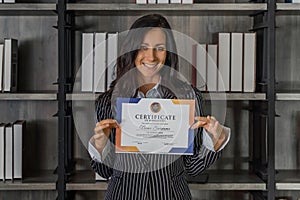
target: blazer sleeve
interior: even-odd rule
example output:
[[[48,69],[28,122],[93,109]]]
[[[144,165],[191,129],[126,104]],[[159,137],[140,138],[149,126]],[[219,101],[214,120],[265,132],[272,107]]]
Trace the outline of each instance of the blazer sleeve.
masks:
[[[221,155],[221,151],[215,152],[208,149],[204,146],[202,144],[202,134],[203,128],[197,128],[199,129],[195,129],[194,146],[194,154],[189,156],[184,156],[184,162],[185,168],[187,173],[192,176],[196,176],[203,172],[206,169],[218,159]],[[201,93],[197,88],[194,88],[196,99],[196,115],[199,116],[203,116],[202,102],[202,98]]]
[[[111,150],[103,160],[101,162],[97,160],[91,159],[91,166],[94,170],[97,173],[102,177],[107,179],[111,176],[113,172],[113,168],[110,166],[113,166],[115,155],[114,151],[112,151],[113,148],[110,148]],[[97,100],[95,106],[95,112],[96,122],[100,121],[104,119],[112,118],[111,103],[111,97],[110,93],[106,92],[101,95]],[[109,141],[108,141],[107,145],[112,145],[114,144],[114,140],[115,130],[113,130],[110,135]]]

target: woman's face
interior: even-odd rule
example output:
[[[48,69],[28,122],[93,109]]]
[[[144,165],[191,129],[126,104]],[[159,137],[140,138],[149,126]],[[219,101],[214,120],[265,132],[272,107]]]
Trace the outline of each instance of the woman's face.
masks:
[[[135,60],[135,65],[140,73],[140,78],[141,78],[147,83],[156,83],[159,81],[160,77],[159,72],[162,68],[165,62],[167,53],[166,48],[166,36],[164,32],[159,28],[154,28],[150,30],[145,34],[145,35],[142,43]]]

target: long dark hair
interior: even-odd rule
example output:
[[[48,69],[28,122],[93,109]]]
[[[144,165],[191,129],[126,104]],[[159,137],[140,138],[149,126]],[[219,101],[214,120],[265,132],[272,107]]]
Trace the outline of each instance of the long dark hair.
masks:
[[[160,28],[165,33],[166,37],[166,46],[167,54],[165,62],[165,67],[162,68],[160,72],[163,74],[162,81],[167,81],[174,80],[172,76],[171,69],[178,71],[178,61],[177,50],[175,40],[172,32],[171,27],[166,18],[161,15],[157,14],[150,14],[141,17],[136,20],[132,25],[121,47],[119,56],[117,60],[117,74],[116,78],[112,83],[110,89],[117,89],[113,87],[115,87],[118,82],[126,73],[135,68],[135,60],[145,35],[150,29],[155,28]],[[127,83],[122,83],[121,89],[123,94],[128,92],[128,95],[131,95],[133,91],[137,89],[137,83],[136,76],[134,76],[125,82]]]

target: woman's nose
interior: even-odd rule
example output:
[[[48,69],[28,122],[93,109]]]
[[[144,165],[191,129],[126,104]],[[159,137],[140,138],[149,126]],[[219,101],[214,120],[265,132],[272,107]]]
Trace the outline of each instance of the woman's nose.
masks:
[[[155,48],[148,48],[148,50],[146,52],[146,58],[151,61],[155,60],[156,58],[156,53]]]

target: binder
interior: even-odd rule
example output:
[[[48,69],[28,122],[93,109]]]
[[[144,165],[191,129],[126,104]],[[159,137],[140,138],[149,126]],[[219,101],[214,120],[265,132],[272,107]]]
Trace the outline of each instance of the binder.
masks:
[[[13,141],[14,150],[13,157],[14,168],[13,166],[14,171],[13,176],[14,174],[14,179],[22,179],[23,175],[22,173],[23,159],[22,160],[23,154],[23,147],[24,149],[23,143],[23,139],[25,131],[26,125],[26,121],[24,120],[18,120],[14,122],[13,127],[13,134],[14,134],[13,139],[14,143]]]
[[[4,87],[4,92],[15,92],[17,89],[17,78],[18,58],[18,41],[15,39],[10,38],[6,38],[4,41]]]

